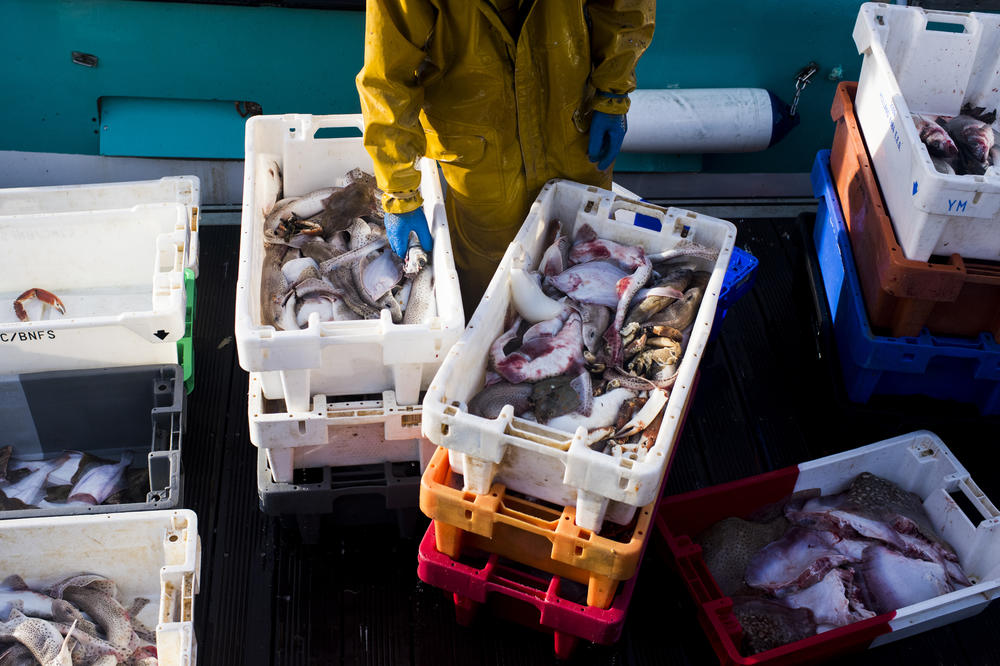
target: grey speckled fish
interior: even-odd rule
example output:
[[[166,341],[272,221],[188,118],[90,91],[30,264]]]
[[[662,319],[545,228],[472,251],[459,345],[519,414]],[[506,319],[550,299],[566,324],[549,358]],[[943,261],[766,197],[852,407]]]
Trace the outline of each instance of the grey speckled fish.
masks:
[[[701,547],[705,563],[724,596],[756,594],[756,592],[745,583],[745,572],[750,561],[754,554],[783,535],[789,525],[787,520],[780,516],[774,520],[766,523],[753,522],[734,517],[726,518],[714,524],[698,537],[697,541]]]
[[[413,278],[406,308],[402,320],[402,324],[419,324],[428,322],[436,313],[436,307],[433,282],[433,270],[431,266],[426,266]]]
[[[28,617],[14,608],[6,622],[0,622],[0,639],[14,640],[24,645],[43,666],[73,666],[69,649],[58,630],[46,620]]]
[[[704,291],[702,287],[693,287],[686,291],[683,299],[677,301],[647,320],[646,324],[668,326],[677,330],[682,331],[693,322],[701,302]]]
[[[119,657],[128,658],[139,646],[140,642],[133,629],[127,612],[117,600],[101,591],[89,587],[67,586],[63,591],[63,598],[72,603],[93,618],[106,634],[108,643],[114,647]]]
[[[792,609],[778,602],[762,598],[746,597],[735,597],[733,601],[732,613],[739,622],[743,630],[743,644],[740,651],[746,655],[756,654],[795,641],[815,635],[817,626],[811,610],[801,608]]]
[[[468,409],[471,414],[489,419],[494,419],[498,417],[503,407],[508,404],[513,406],[515,415],[519,415],[529,410],[533,387],[527,383],[513,384],[502,381],[486,387],[469,400]]]

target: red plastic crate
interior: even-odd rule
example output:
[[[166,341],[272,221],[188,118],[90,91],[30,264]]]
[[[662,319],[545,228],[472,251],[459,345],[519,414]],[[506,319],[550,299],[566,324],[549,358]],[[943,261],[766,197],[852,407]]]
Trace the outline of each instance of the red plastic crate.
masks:
[[[830,160],[831,169],[846,222],[871,326],[895,337],[917,336],[925,326],[934,335],[972,337],[986,331],[1000,340],[1000,263],[964,259],[956,253],[938,263],[910,260],[906,258],[897,240],[855,113],[854,100],[858,83],[842,82],[837,88],[831,110],[836,127]]]
[[[980,613],[993,600],[1000,597],[1000,513],[938,436],[928,431],[917,431],[750,478],[663,498],[658,506],[653,525],[670,551],[670,561],[681,576],[694,601],[698,618],[722,665],[766,664],[770,666],[810,663],[894,641]],[[732,599],[723,595],[705,563],[700,546],[692,540],[716,522],[730,516],[744,517],[799,490],[817,489],[824,495],[840,492],[862,470],[879,475],[920,496],[939,535],[954,547],[973,585],[750,656],[743,656],[738,649],[743,638],[741,626],[732,612]],[[968,506],[964,509],[954,498],[963,496]]]
[[[613,644],[620,637],[638,576],[621,583],[609,609],[603,609],[581,603],[567,588],[572,584],[557,576],[519,565],[494,554],[467,551],[461,560],[454,560],[436,550],[434,528],[432,523],[421,541],[418,552],[418,576],[423,582],[452,593],[458,624],[469,625],[482,605],[486,605],[493,615],[553,634],[555,655],[561,659],[568,659],[580,639],[603,645]]]
[[[794,466],[750,478],[665,498],[660,502],[654,526],[666,543],[673,557],[673,563],[692,596],[698,609],[698,619],[721,663],[727,666],[764,663],[774,666],[808,663],[838,654],[865,649],[878,636],[891,631],[889,624],[892,614],[881,615],[751,656],[742,656],[739,650],[743,632],[732,611],[732,601],[722,593],[705,564],[700,546],[692,541],[690,535],[697,535],[716,522],[734,514],[734,507],[745,514],[752,513],[755,509],[780,500],[793,492],[799,469]]]

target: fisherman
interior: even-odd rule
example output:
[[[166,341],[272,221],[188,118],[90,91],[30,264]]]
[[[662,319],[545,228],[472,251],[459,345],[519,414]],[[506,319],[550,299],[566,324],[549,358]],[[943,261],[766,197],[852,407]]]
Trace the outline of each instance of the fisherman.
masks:
[[[630,92],[636,88],[635,65],[653,37],[656,0],[367,0],[364,66],[357,77],[364,123],[364,144],[372,157],[386,215],[385,226],[393,251],[404,256],[411,230],[416,232],[423,247],[429,251],[433,243],[419,193],[420,175],[414,164],[421,155],[437,160],[447,184],[446,208],[465,307],[472,312],[542,186],[553,177],[609,188],[613,165],[625,134]]]

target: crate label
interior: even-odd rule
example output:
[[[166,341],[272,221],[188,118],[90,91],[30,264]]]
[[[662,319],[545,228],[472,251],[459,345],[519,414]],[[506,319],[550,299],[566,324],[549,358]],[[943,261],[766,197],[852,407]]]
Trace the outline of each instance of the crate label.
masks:
[[[886,100],[884,94],[880,91],[879,96],[884,114],[889,121],[889,128],[893,136],[894,142],[897,148],[897,152],[902,151],[902,142],[899,130],[894,119],[896,112],[894,105]]]
[[[966,208],[968,201],[966,200],[956,200],[948,199],[948,212],[964,212]]]
[[[32,331],[6,332],[0,332],[0,343],[17,342],[25,342],[51,340],[56,338],[54,329],[45,331]]]

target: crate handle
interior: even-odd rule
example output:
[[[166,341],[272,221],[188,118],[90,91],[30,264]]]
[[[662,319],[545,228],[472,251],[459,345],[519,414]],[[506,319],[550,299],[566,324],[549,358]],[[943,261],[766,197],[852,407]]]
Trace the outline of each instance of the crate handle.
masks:
[[[925,25],[925,30],[928,31],[957,34],[965,34],[967,31],[965,25],[960,23],[952,23],[937,21],[928,21]]]
[[[611,207],[608,217],[612,220],[616,220],[616,213],[620,210],[624,210],[634,213],[634,218],[632,224],[637,227],[649,229],[657,232],[661,231],[667,214],[665,210],[643,205],[638,202],[630,200],[616,198]]]
[[[363,132],[364,128],[363,116],[360,114],[343,114],[339,115],[314,116],[311,125],[314,130],[329,128],[355,128]]]
[[[969,22],[972,18],[967,14],[937,11],[924,11],[925,24],[923,28],[927,31],[942,32],[956,34],[965,34],[969,32]],[[961,30],[955,30],[955,26],[961,27]]]

